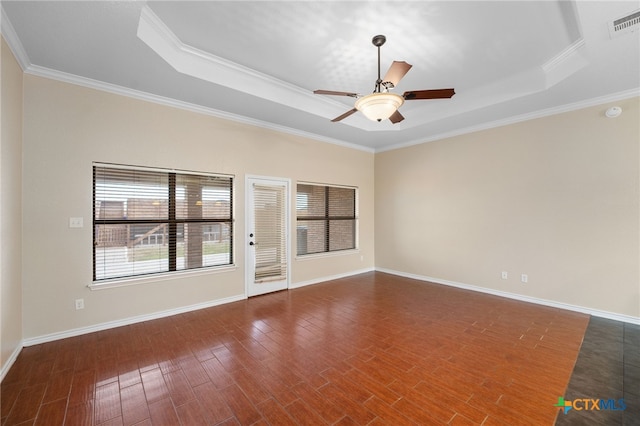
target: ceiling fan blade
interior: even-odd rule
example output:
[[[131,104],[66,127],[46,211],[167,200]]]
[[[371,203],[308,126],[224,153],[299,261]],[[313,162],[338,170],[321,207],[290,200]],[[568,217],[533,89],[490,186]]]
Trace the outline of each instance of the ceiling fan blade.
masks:
[[[396,110],[390,117],[389,120],[394,124],[395,124],[404,120],[404,118],[400,112]]]
[[[405,100],[410,100],[433,99],[450,98],[456,93],[452,87],[447,89],[422,90],[412,91],[408,91],[404,92],[403,96]]]
[[[358,93],[346,92],[337,91],[321,90],[314,90],[313,94],[328,95],[341,96],[358,97]]]
[[[354,109],[350,110],[343,114],[331,120],[332,122],[336,122],[340,121],[345,118],[357,112],[357,110],[356,108],[352,108]]]
[[[397,86],[399,82],[410,69],[413,66],[404,61],[394,61],[390,67],[382,81],[385,82],[391,82],[394,86]]]

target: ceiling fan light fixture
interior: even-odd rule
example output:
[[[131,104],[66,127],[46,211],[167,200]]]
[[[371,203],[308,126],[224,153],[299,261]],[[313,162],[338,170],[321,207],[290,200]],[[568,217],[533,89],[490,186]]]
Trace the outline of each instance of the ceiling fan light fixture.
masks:
[[[385,120],[392,116],[404,102],[404,98],[396,93],[373,93],[365,96],[357,100],[355,104],[355,108],[363,113],[368,118],[373,121],[380,121]]]

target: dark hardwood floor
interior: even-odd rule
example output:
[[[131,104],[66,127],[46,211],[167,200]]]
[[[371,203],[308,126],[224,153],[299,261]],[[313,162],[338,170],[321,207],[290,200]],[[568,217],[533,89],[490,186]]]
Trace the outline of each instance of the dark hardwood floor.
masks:
[[[197,425],[201,424],[250,425],[322,425],[409,425],[553,425],[559,408],[553,406],[566,391],[590,316],[380,273],[369,273],[297,289],[274,293],[239,302],[25,348],[1,384],[1,425]]]

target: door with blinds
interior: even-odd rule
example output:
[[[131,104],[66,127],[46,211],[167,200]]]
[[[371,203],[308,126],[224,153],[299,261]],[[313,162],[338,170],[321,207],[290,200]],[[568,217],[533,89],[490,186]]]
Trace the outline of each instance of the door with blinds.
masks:
[[[247,204],[246,245],[247,261],[246,276],[247,296],[253,296],[288,288],[289,278],[289,186],[289,181],[275,178],[268,178],[248,177],[246,183]]]

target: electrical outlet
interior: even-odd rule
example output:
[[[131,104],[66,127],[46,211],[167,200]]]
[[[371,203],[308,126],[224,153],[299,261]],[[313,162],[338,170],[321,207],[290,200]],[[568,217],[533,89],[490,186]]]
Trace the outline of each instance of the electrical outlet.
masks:
[[[521,282],[523,283],[527,283],[528,281],[528,275],[524,274],[522,274],[521,277]]]
[[[84,309],[84,299],[76,299],[75,302],[75,306],[76,310],[79,310]]]
[[[508,272],[506,271],[502,271],[501,276],[501,278],[505,280],[508,279]]]

